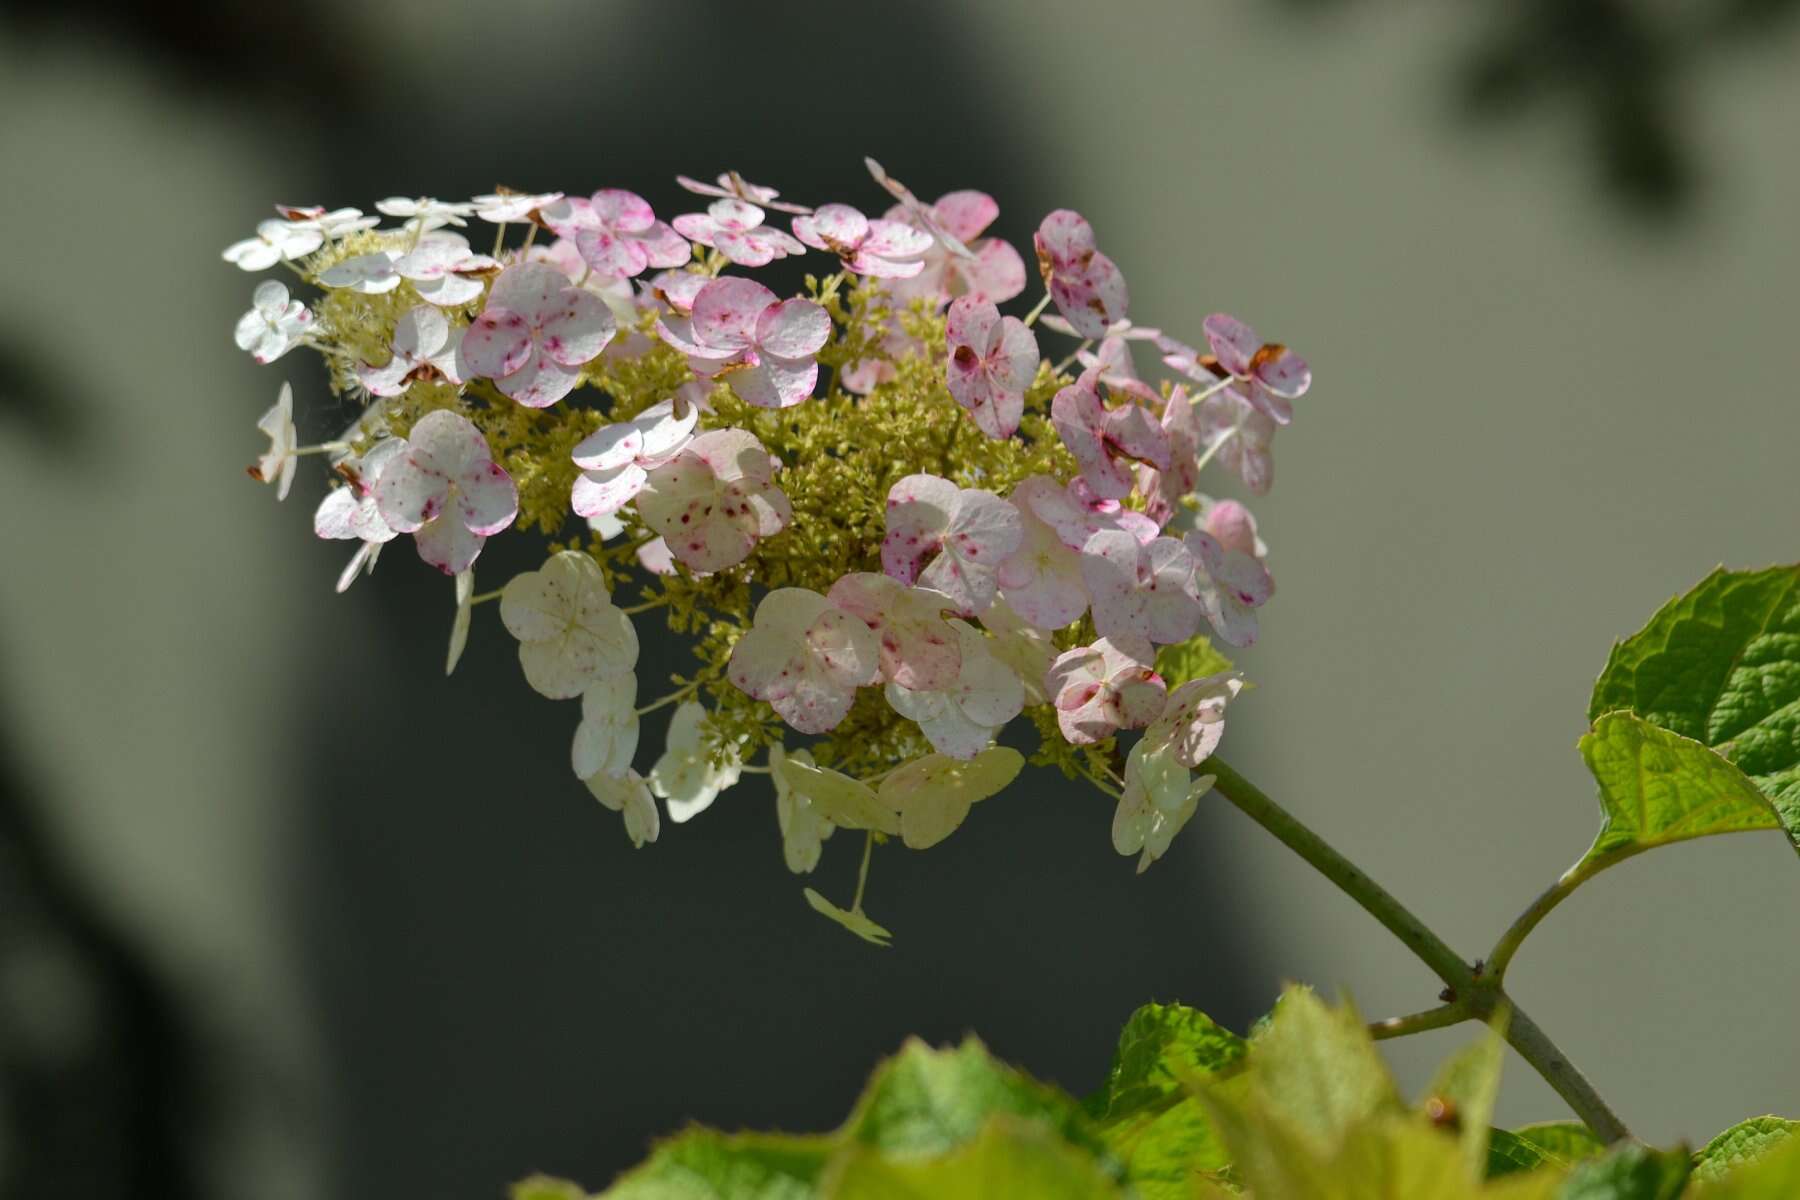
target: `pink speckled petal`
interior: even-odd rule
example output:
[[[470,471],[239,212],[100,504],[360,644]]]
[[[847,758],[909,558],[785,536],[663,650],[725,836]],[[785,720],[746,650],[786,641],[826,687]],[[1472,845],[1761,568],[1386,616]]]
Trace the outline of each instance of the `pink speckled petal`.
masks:
[[[801,403],[810,397],[816,383],[818,370],[816,362],[810,359],[795,361],[768,357],[757,365],[731,373],[725,378],[735,393],[747,403],[764,408],[785,408]]]
[[[994,305],[974,297],[964,296],[952,301],[946,314],[946,342],[952,349],[953,360],[959,347],[967,346],[972,352],[971,366],[976,366],[986,358],[995,338],[995,332],[1000,322],[1000,314]]]
[[[415,545],[421,559],[438,568],[448,575],[455,575],[469,568],[477,558],[485,541],[484,537],[469,530],[461,521],[450,515],[445,515],[420,528],[415,534]]]
[[[490,462],[465,473],[457,479],[457,506],[462,521],[472,532],[486,536],[500,532],[509,526],[517,514],[517,490],[508,473],[497,464]]]
[[[336,487],[324,497],[315,511],[313,524],[315,535],[321,538],[339,540],[354,538],[358,536],[353,523],[361,502],[353,486]]]
[[[1203,612],[1195,590],[1193,557],[1180,540],[1169,537],[1157,537],[1143,548],[1143,561],[1147,569],[1148,580],[1145,589],[1145,607],[1148,633],[1153,642],[1164,644],[1175,644],[1187,641],[1198,633],[1203,619]]]
[[[576,479],[571,491],[571,506],[574,512],[584,518],[614,514],[638,495],[647,477],[646,471],[634,463],[628,462],[607,470],[588,470]]]
[[[708,215],[700,213],[691,213],[675,216],[670,223],[674,230],[686,239],[704,246],[713,247],[715,235],[720,231],[718,225]]]
[[[886,509],[886,531],[881,550],[884,572],[892,578],[907,585],[914,583],[926,557],[937,552],[960,503],[961,491],[953,482],[927,474],[916,474],[901,479],[890,489]]]
[[[792,224],[795,233],[801,241],[816,248],[846,255],[856,250],[869,235],[871,227],[868,218],[858,210],[848,205],[833,203],[820,206],[811,215],[795,218]]]
[[[1133,484],[1129,475],[1118,467],[1109,453],[1103,437],[1107,414],[1088,375],[1084,374],[1082,380],[1060,390],[1053,399],[1051,417],[1053,426],[1080,468],[1084,479],[1095,494],[1106,499],[1118,499],[1130,494]]]
[[[561,365],[540,351],[532,355],[520,369],[512,374],[496,380],[497,388],[525,407],[534,408],[549,407],[564,398],[575,388],[581,377],[578,370]]]
[[[691,455],[707,467],[719,481],[750,480],[757,484],[767,484],[772,477],[772,465],[765,449],[755,435],[740,429],[721,429],[706,432],[693,439],[685,453]]]
[[[563,293],[573,290],[563,273],[547,263],[527,262],[508,267],[493,281],[488,300],[488,309],[500,308],[509,310],[524,318],[529,325],[537,326],[556,314],[563,306]]]
[[[437,279],[414,281],[414,289],[421,299],[430,304],[445,307],[459,307],[472,302],[480,296],[484,286],[481,278],[456,274],[447,274]]]
[[[1082,550],[1081,568],[1084,582],[1090,598],[1095,628],[1103,636],[1111,638],[1125,636],[1148,637],[1150,630],[1144,601],[1140,593],[1140,546],[1136,539],[1124,531],[1104,530],[1093,535]]]
[[[491,449],[480,431],[466,416],[447,410],[436,410],[418,419],[408,437],[408,450],[404,457],[423,469],[434,471],[453,481],[474,468],[491,460]]]
[[[372,396],[392,396],[402,394],[407,388],[407,377],[418,365],[396,350],[387,364],[378,367],[365,363],[358,363],[356,370],[359,382]]]
[[[754,335],[758,347],[765,353],[788,359],[801,359],[816,354],[829,339],[832,327],[830,317],[822,307],[806,299],[794,298],[763,308],[758,317]]]
[[[957,281],[954,289],[996,304],[1015,298],[1025,290],[1027,277],[1024,261],[1014,247],[997,239],[985,239],[975,247],[975,258],[968,260],[952,259],[949,266]]]
[[[954,632],[941,616],[955,604],[946,596],[924,589],[906,587],[881,574],[857,572],[838,579],[828,594],[832,603],[862,620],[879,637],[882,674],[889,680],[913,690],[943,690],[953,686],[960,670],[960,654]]]
[[[1168,433],[1149,411],[1135,402],[1129,402],[1105,414],[1105,440],[1128,457],[1160,469],[1165,469],[1169,466],[1170,446]]]
[[[841,261],[845,268],[854,274],[869,278],[897,280],[909,279],[922,273],[925,265],[922,260],[899,260],[882,257],[866,251],[860,251]]]
[[[716,367],[735,356],[739,351],[735,349],[715,347],[704,344],[696,338],[690,318],[671,315],[658,320],[655,327],[658,337],[666,344],[688,357],[691,363],[696,362]]]
[[[681,267],[690,261],[692,252],[688,242],[666,223],[657,221],[647,230],[633,236],[643,247],[650,266],[661,269]]]
[[[450,487],[448,478],[440,472],[421,468],[409,453],[389,466],[377,483],[374,493],[381,516],[389,526],[399,532],[414,532],[427,522],[436,518],[443,510]]]
[[[601,189],[591,195],[590,204],[593,212],[601,224],[622,233],[643,233],[655,224],[655,216],[650,204],[639,195],[624,189]]]
[[[690,442],[701,412],[697,404],[686,403],[680,416],[676,416],[674,400],[665,400],[644,411],[633,422],[642,432],[640,456],[644,461],[655,462],[665,461]]]
[[[1259,542],[1256,522],[1250,511],[1241,503],[1228,499],[1216,502],[1206,510],[1203,522],[1203,530],[1210,535],[1226,550],[1233,550],[1249,556],[1256,556]]]
[[[566,367],[576,367],[597,357],[616,333],[617,324],[610,310],[600,298],[587,291],[565,287],[559,298],[559,305],[541,323],[540,342],[547,356]]]
[[[1216,313],[1205,318],[1203,328],[1209,344],[1221,367],[1231,375],[1242,377],[1250,375],[1252,359],[1262,344],[1254,329],[1228,314]]]
[[[645,248],[637,239],[603,228],[577,230],[575,244],[584,262],[598,275],[625,278],[636,276],[649,267],[649,257]]]
[[[534,348],[529,327],[524,316],[490,304],[485,312],[472,322],[462,340],[457,357],[457,372],[465,379],[484,377],[498,379],[515,373],[531,359]]]
[[[1034,237],[1034,243],[1046,281],[1052,276],[1082,271],[1097,248],[1091,224],[1076,211],[1059,208],[1044,217]]]
[[[1260,348],[1253,357],[1252,364],[1256,379],[1270,392],[1286,400],[1298,399],[1310,388],[1311,372],[1305,360],[1284,346],[1269,344]]]
[[[653,277],[650,282],[652,293],[676,316],[688,316],[699,293],[711,280],[706,275],[685,271],[666,270]]]
[[[752,345],[755,341],[758,323],[764,312],[778,303],[774,293],[759,283],[742,277],[728,276],[711,281],[698,292],[693,305],[692,328],[695,340],[705,346],[735,351]]]
[[[942,195],[931,207],[934,218],[951,235],[965,242],[970,242],[977,238],[999,214],[998,203],[988,194],[974,190],[959,190]]]
[[[1126,316],[1129,302],[1129,291],[1123,276],[1114,263],[1104,255],[1096,253],[1089,259],[1087,268],[1078,274],[1059,274],[1052,278],[1049,288],[1059,310],[1074,328],[1085,338],[1102,338],[1109,327]]]
[[[640,565],[651,574],[662,576],[674,575],[677,571],[673,557],[664,538],[657,537],[637,548],[636,557]]]
[[[593,211],[591,201],[584,197],[565,196],[542,207],[539,211],[539,216],[548,227],[561,238],[572,239],[579,229],[596,227],[600,220]]]
[[[1000,566],[995,578],[1008,605],[1029,624],[1044,629],[1060,629],[1077,620],[1088,607],[1086,587],[1081,572],[1079,554],[1062,543],[1053,530],[1034,517],[1025,516],[1021,547]]]
[[[626,420],[604,426],[578,443],[571,453],[572,460],[585,470],[609,471],[637,459],[644,449],[644,430],[636,421]]]
[[[885,220],[877,220],[869,223],[867,232],[859,247],[862,253],[889,259],[919,259],[932,249],[934,242],[928,233],[909,224]]]

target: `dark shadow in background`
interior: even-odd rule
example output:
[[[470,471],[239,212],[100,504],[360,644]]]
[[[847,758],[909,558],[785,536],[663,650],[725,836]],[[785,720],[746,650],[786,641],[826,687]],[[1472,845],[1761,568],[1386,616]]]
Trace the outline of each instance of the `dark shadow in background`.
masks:
[[[196,1041],[138,952],[111,928],[85,889],[74,881],[38,814],[47,810],[34,794],[7,738],[0,735],[0,967],[0,1130],[5,1136],[6,1194],[24,1197],[143,1197],[147,1200],[177,1200],[196,1195],[195,1174],[186,1156],[193,1124],[205,1117],[206,1101],[196,1087]]]
[[[1549,106],[1563,111],[1586,127],[1589,150],[1581,167],[1620,209],[1646,219],[1667,220],[1688,213],[1701,196],[1710,169],[1706,150],[1684,126],[1685,98],[1720,57],[1777,33],[1800,13],[1800,0],[1701,0],[1672,4],[1649,0],[1484,0],[1490,15],[1487,31],[1452,68],[1452,92],[1458,114],[1477,125],[1518,118]],[[1361,0],[1281,0],[1303,13],[1345,7]],[[1731,163],[1719,163],[1715,168],[1729,173]]]
[[[749,779],[700,819],[636,853],[565,767],[576,711],[529,693],[491,608],[453,680],[436,678],[450,616],[449,586],[400,542],[350,598],[381,632],[374,644],[321,649],[302,739],[313,776],[294,862],[329,1086],[327,1195],[482,1197],[535,1168],[599,1185],[684,1121],[813,1130],[840,1120],[871,1063],[912,1033],[943,1042],[975,1029],[1002,1054],[1079,1091],[1097,1083],[1118,1021],[1145,998],[1189,1000],[1240,1027],[1260,1009],[1276,981],[1245,977],[1229,919],[1207,924],[1220,845],[1186,844],[1164,868],[1137,879],[1106,843],[1111,806],[1057,778],[1032,775],[928,856],[891,847],[877,857],[868,907],[897,931],[895,948],[877,952],[808,913],[781,861],[767,782]],[[914,7],[909,24],[857,6],[822,10],[710,3],[664,6],[654,28],[631,30],[669,58],[607,54],[607,69],[584,78],[578,50],[618,37],[599,11],[572,10],[540,73],[520,76],[497,29],[495,55],[514,64],[506,86],[436,86],[364,57],[326,21],[227,0],[177,6],[94,1],[0,8],[13,32],[94,28],[218,103],[291,101],[282,120],[292,152],[322,163],[330,194],[271,199],[359,205],[398,191],[460,196],[495,186],[633,187],[667,215],[689,206],[671,177],[734,168],[806,201],[845,197],[879,208],[858,158],[872,152],[925,196],[976,185],[1001,199],[1000,235],[1026,246],[1033,217],[1059,202],[1039,170],[1056,148],[1031,141],[1031,99],[980,94],[982,46],[964,45],[945,5]],[[203,1118],[190,1039],[134,952],[106,929],[32,823],[16,770],[0,778],[0,855],[7,856],[0,970],[42,937],[73,948],[101,997],[103,1054],[54,1067],[16,1036],[1,1048],[10,1136],[32,1195],[195,1195],[180,1132]],[[1647,211],[1678,211],[1695,174],[1679,132],[1675,82],[1697,53],[1766,31],[1800,7],[1790,0],[1720,2],[1675,33],[1620,0],[1508,0],[1465,76],[1466,111],[1487,115],[1557,100],[1585,113],[1612,194]],[[75,446],[82,414],[31,382],[45,375],[25,354],[0,354],[15,435]],[[497,538],[480,564],[485,587],[537,563],[526,538]],[[839,833],[814,884],[840,900],[849,893],[858,846]],[[667,640],[647,643],[638,676],[648,699],[686,656]],[[857,87],[856,64],[905,69],[931,88]],[[342,547],[312,545],[313,574],[329,581]],[[642,767],[661,740],[661,717],[646,722]]]

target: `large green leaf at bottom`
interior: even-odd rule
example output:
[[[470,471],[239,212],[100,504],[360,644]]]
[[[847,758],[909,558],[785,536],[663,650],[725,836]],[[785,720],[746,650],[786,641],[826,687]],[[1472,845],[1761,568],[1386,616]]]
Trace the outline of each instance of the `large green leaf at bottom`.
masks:
[[[834,1146],[831,1138],[820,1136],[795,1136],[780,1134],[725,1134],[696,1127],[659,1145],[648,1160],[622,1177],[602,1195],[608,1200],[811,1200]]]
[[[1741,770],[1702,743],[1652,724],[1629,712],[1613,712],[1600,717],[1580,743],[1581,752],[1599,786],[1604,825],[1583,862],[1622,851],[1639,850],[1706,835],[1748,830],[1784,828],[1772,803]]]
[[[954,1050],[935,1049],[916,1039],[908,1041],[897,1055],[879,1067],[839,1135],[890,1155],[940,1155],[974,1139],[995,1115],[1039,1121],[1065,1139],[1099,1152],[1103,1149],[1076,1100],[995,1059],[977,1039],[970,1037]]]
[[[1615,710],[1630,710],[1652,724],[1713,747],[1745,772],[1778,810],[1791,837],[1800,831],[1800,564],[1755,571],[1715,571],[1693,589],[1667,603],[1640,632],[1615,645],[1590,699],[1589,720]]]
[[[1682,1194],[1691,1169],[1690,1155],[1684,1149],[1660,1150],[1637,1144],[1624,1144],[1610,1151],[1604,1156],[1583,1162],[1572,1171],[1558,1196],[1558,1200],[1674,1200]]]
[[[1696,1170],[1696,1200],[1791,1200],[1800,1194],[1800,1137],[1791,1137],[1761,1157],[1716,1179],[1701,1180]]]
[[[1025,1200],[1115,1200],[1122,1195],[1116,1182],[1092,1154],[1061,1139],[1038,1123],[997,1116],[972,1140],[944,1154],[923,1158],[891,1156],[867,1146],[848,1151],[834,1166],[820,1193],[823,1200],[996,1200],[1012,1196]]]
[[[1773,1116],[1762,1116],[1743,1121],[1722,1132],[1695,1154],[1694,1179],[1700,1182],[1715,1181],[1740,1168],[1763,1157],[1794,1138],[1795,1131],[1800,1131],[1800,1122]]]
[[[1578,1121],[1559,1121],[1531,1124],[1511,1130],[1494,1129],[1490,1133],[1487,1173],[1490,1178],[1546,1166],[1564,1168],[1604,1154],[1606,1146],[1586,1125]]]
[[[1227,1165],[1226,1148],[1199,1101],[1183,1082],[1196,1077],[1215,1077],[1232,1071],[1245,1058],[1245,1040],[1220,1026],[1198,1010],[1181,1005],[1148,1004],[1137,1010],[1124,1026],[1105,1086],[1085,1102],[1086,1111],[1096,1120],[1100,1137],[1125,1168],[1125,1177],[1142,1200],[1183,1200],[1192,1195],[1196,1173],[1217,1170]]]

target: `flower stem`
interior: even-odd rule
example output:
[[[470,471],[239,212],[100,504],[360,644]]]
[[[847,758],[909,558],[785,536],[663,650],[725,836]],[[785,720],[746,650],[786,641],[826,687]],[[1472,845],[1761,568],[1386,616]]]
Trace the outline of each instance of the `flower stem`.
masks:
[[[1367,1027],[1371,1037],[1378,1041],[1410,1035],[1457,1024],[1470,1019],[1472,1015],[1467,1005],[1459,1002],[1443,1005],[1421,1012],[1372,1023]]]
[[[668,603],[667,597],[651,600],[635,605],[623,608],[619,611],[624,615],[633,615],[664,606]]]
[[[1387,928],[1446,984],[1446,1008],[1399,1019],[1389,1037],[1454,1023],[1448,1010],[1459,1010],[1465,1017],[1485,1019],[1505,1006],[1511,1010],[1505,1039],[1550,1084],[1597,1136],[1609,1143],[1631,1136],[1625,1125],[1548,1036],[1506,996],[1497,979],[1469,965],[1401,903],[1317,835],[1222,760],[1213,757],[1200,768],[1216,776],[1217,791],[1322,874]]]
[[[1028,328],[1034,325],[1038,318],[1048,306],[1052,298],[1047,289],[1045,294],[1023,320],[1023,325]]]
[[[871,830],[867,835],[854,898],[850,911],[854,913],[861,912],[870,866],[875,838],[875,833]]]
[[[635,710],[637,716],[641,716],[681,701],[696,692],[699,686],[698,682],[693,682],[685,685],[668,695]]]

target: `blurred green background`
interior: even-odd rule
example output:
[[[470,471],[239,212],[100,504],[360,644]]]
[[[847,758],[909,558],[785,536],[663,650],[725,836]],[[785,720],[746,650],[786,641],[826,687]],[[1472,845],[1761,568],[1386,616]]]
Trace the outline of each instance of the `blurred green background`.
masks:
[[[403,2],[253,8],[221,1],[157,9],[101,2],[0,8],[0,220],[10,232],[0,316],[0,1196],[485,1197],[534,1168],[601,1183],[682,1122],[821,1128],[841,1116],[867,1068],[911,1032],[942,1040],[972,1029],[1023,1066],[1081,1092],[1098,1083],[1116,1027],[1139,1001],[1183,999],[1241,1027],[1291,978],[1349,992],[1372,1017],[1427,1007],[1438,985],[1388,936],[1225,805],[1211,803],[1146,877],[1110,851],[1108,802],[1033,776],[928,856],[883,855],[868,904],[897,942],[878,953],[811,916],[782,865],[766,783],[748,780],[702,818],[636,853],[565,767],[574,715],[529,693],[490,611],[455,679],[439,679],[450,587],[401,548],[345,598],[330,593],[342,550],[310,537],[316,465],[281,507],[241,474],[260,447],[253,423],[288,378],[316,435],[348,417],[303,354],[257,369],[229,340],[253,281],[217,258],[277,201],[364,206],[383,194],[630,186],[667,214],[685,210],[671,177],[737,168],[802,200],[880,204],[859,163],[869,152],[927,197],[962,186],[994,193],[1016,246],[1049,207],[1081,209],[1132,282],[1132,317],[1193,340],[1206,313],[1225,308],[1306,354],[1318,381],[1277,446],[1277,487],[1256,506],[1279,586],[1223,751],[1473,957],[1588,844],[1598,814],[1573,742],[1607,646],[1712,567],[1793,561],[1800,544],[1792,326],[1800,308],[1800,39],[1790,4],[1263,2],[854,6],[541,0],[500,8]],[[1554,915],[1517,960],[1514,991],[1643,1137],[1698,1140],[1752,1112],[1800,1113],[1799,954],[1779,931],[1800,906],[1800,873],[1776,836],[1686,844],[1609,872]],[[1515,1061],[1498,1115],[1508,1123],[1563,1115],[1556,1097]],[[1451,1030],[1390,1047],[1407,1080],[1465,1034]],[[501,539],[483,562],[488,587],[533,556]],[[833,842],[819,886],[847,892],[855,855]],[[647,650],[645,693],[682,660],[667,644]]]

